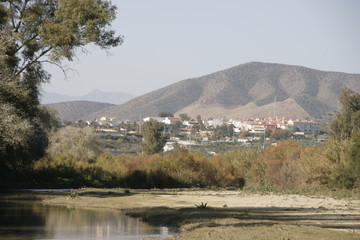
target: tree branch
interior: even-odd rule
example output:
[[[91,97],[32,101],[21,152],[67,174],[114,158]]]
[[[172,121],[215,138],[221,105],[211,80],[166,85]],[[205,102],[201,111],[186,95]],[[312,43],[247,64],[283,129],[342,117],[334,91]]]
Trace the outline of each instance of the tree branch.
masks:
[[[16,53],[20,50],[27,44],[31,42],[33,40],[39,35],[37,34],[34,35],[34,36],[27,40],[20,46],[15,50]]]
[[[27,3],[31,0],[25,0],[23,5],[21,9],[16,6],[15,6],[18,10],[19,11],[20,19],[15,28],[15,32],[19,32],[18,31],[21,25],[22,21],[23,13],[26,9]]]
[[[52,50],[52,47],[48,48],[47,50],[45,50],[42,52],[36,57],[32,60],[30,61],[24,66],[15,73],[15,75],[19,75],[20,74],[27,68],[33,64],[37,61],[43,56],[48,53],[48,52]]]
[[[15,25],[14,12],[12,6],[13,6],[12,2],[9,2],[9,8],[11,12],[11,18],[12,24],[15,30],[16,23]]]
[[[60,68],[63,73],[65,77],[65,79],[66,79],[70,78],[68,77],[68,73],[66,72],[71,71],[76,71],[68,66],[64,65],[62,65],[60,64],[52,61],[46,60],[45,60],[40,62],[44,63],[48,63],[56,66]]]

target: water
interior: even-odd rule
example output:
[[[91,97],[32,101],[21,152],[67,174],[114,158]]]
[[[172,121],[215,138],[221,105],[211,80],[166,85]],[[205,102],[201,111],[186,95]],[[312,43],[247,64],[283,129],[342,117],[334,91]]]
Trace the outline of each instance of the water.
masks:
[[[62,206],[49,206],[38,203],[0,202],[0,240],[34,240],[57,239],[67,240],[90,239],[108,240],[111,239],[137,239],[153,237],[170,237],[174,232],[170,228],[150,225],[142,222],[137,219],[129,217],[114,210],[101,210],[74,208],[70,208]]]

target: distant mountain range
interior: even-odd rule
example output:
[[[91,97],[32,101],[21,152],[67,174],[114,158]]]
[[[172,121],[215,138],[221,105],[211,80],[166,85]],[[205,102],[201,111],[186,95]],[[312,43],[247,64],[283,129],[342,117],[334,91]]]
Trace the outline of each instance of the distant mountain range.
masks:
[[[99,90],[95,90],[85,95],[78,97],[71,96],[67,95],[62,95],[57,93],[51,92],[47,92],[43,91],[41,95],[41,103],[44,104],[58,103],[62,102],[75,101],[86,101],[99,102],[117,104],[121,104],[135,97],[135,95],[129,93],[121,92],[104,92]]]
[[[250,62],[197,78],[187,79],[130,100],[122,104],[105,108],[95,113],[89,113],[86,118],[93,119],[97,117],[106,116],[116,117],[120,120],[135,120],[149,116],[154,116],[163,111],[170,112],[176,114],[185,113],[194,118],[199,115],[203,118],[230,118],[237,119],[274,116],[290,118],[309,119],[328,121],[334,116],[334,112],[339,110],[340,106],[338,100],[342,89],[346,87],[360,93],[360,74],[353,74],[315,70],[305,67],[281,64],[254,62]]]

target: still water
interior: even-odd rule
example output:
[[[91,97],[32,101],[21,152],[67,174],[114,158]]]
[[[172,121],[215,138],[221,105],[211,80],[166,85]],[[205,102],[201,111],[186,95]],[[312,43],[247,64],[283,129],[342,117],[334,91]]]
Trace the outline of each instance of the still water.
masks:
[[[153,226],[142,222],[137,219],[132,218],[113,210],[99,210],[75,208],[70,208],[62,206],[49,206],[36,203],[0,202],[0,240],[31,240],[60,239],[64,240],[93,239],[105,240],[110,239],[137,239],[153,237],[170,237],[173,233],[169,228],[165,227]]]

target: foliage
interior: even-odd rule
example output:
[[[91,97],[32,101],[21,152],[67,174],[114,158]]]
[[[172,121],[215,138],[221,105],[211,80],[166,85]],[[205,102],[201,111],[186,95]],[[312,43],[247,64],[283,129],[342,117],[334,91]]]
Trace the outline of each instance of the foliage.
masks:
[[[321,186],[335,187],[334,186],[342,187],[349,179],[344,177],[343,171],[339,171],[339,163],[333,162],[324,154],[333,147],[332,143],[316,147],[304,147],[298,142],[285,140],[276,146],[272,146],[262,150],[247,148],[238,149],[213,156],[209,156],[199,153],[189,152],[182,148],[163,154],[116,155],[102,154],[91,160],[81,159],[65,152],[59,155],[45,157],[35,163],[33,169],[33,177],[40,183],[48,183],[56,186],[77,187],[83,186],[94,187],[157,188],[202,187],[245,188],[259,188],[265,190],[287,189],[292,190]],[[350,187],[357,186],[350,178]],[[334,184],[333,180],[338,181],[339,185]]]
[[[288,130],[281,129],[277,129],[277,130],[271,132],[270,136],[270,140],[274,142],[276,142],[284,140],[289,138],[294,134]]]
[[[351,145],[349,149],[348,155],[349,167],[350,168],[354,177],[360,178],[360,131],[359,131],[355,134],[353,134]]]
[[[356,188],[360,187],[360,130],[356,133],[352,135],[351,141],[349,141],[346,148],[344,149],[345,153],[344,157],[346,162],[343,164],[338,166],[336,170],[337,170],[335,175],[333,179],[332,178],[332,183],[334,186],[348,188],[346,189]],[[345,140],[341,141],[344,142]]]
[[[225,138],[226,137],[232,137],[234,132],[234,126],[232,125],[222,125],[220,126],[216,126],[213,131],[213,135],[212,138],[214,140],[220,140]]]
[[[164,136],[162,136],[163,125],[155,120],[151,119],[151,120],[144,123],[141,130],[144,139],[142,143],[141,144],[143,151],[148,154],[153,154],[157,153],[162,152],[164,145],[165,147],[166,140]]]
[[[1,114],[0,121],[0,164],[5,171],[5,169],[18,171],[28,167],[32,160],[40,157],[44,154],[47,143],[47,134],[58,124],[53,113],[44,107],[37,105],[37,98],[32,93],[33,91],[29,85],[19,81],[19,77],[13,75],[8,70],[4,69],[4,71],[0,71],[0,110]],[[6,64],[0,62],[0,68]]]
[[[105,49],[119,45],[122,41],[121,37],[115,36],[114,31],[110,29],[110,23],[115,17],[115,8],[109,1],[93,0],[81,0],[77,1],[67,0],[19,0],[15,1],[9,0],[0,1],[0,108],[1,112],[0,125],[0,152],[1,160],[0,164],[3,172],[4,168],[13,170],[26,168],[32,161],[44,155],[48,140],[47,134],[56,124],[54,116],[46,109],[39,106],[39,88],[41,84],[49,80],[50,76],[43,68],[43,63],[54,63],[60,67],[63,59],[72,60],[76,54],[76,49],[81,48],[91,43]]]
[[[187,121],[191,120],[191,116],[190,118],[186,113],[182,113],[180,114],[179,115],[180,119],[183,121]]]
[[[335,119],[330,125],[330,131],[332,135],[337,139],[341,140],[348,139],[355,133],[360,130],[360,93],[356,93],[349,89],[344,89],[340,98],[340,102],[342,106],[341,112],[337,114]]]
[[[163,111],[159,113],[158,112],[158,117],[164,117],[162,118],[169,117],[174,117],[174,115],[172,113]]]
[[[50,135],[50,145],[47,151],[50,156],[60,156],[65,154],[69,154],[74,157],[74,159],[90,161],[100,154],[103,150],[98,146],[100,145],[98,141],[95,137],[91,128],[77,128],[69,126],[68,127],[62,128],[55,132]]]
[[[195,204],[195,207],[198,209],[207,209],[210,207],[207,205],[208,203],[201,202],[200,204]]]
[[[272,185],[278,186],[293,187],[299,183],[299,179],[303,173],[302,174],[301,168],[298,168],[297,164],[300,159],[302,150],[300,142],[290,141],[284,141],[276,146],[272,146],[266,149],[263,156],[267,166],[266,172],[267,178]]]
[[[252,136],[252,134],[248,131],[243,131],[240,133],[240,137],[244,138]]]
[[[330,125],[330,130],[332,137],[330,141],[334,142],[334,150],[330,149],[331,155],[327,155],[331,161],[339,163],[332,179],[333,186],[349,188],[358,187],[357,184],[360,180],[360,163],[359,156],[360,142],[359,138],[360,126],[360,94],[356,93],[349,89],[344,89],[340,98],[340,101],[342,105],[342,109],[336,116],[335,120]],[[335,151],[340,147],[342,147],[341,151]]]
[[[166,127],[168,128],[167,131],[170,135],[175,136],[179,134],[181,132],[182,122],[176,122],[172,124],[170,124],[167,126]]]

